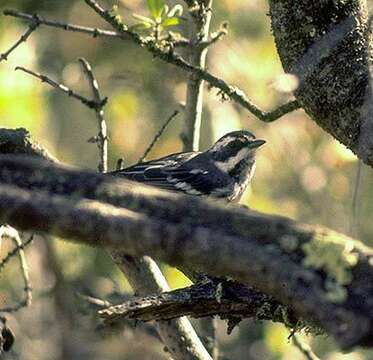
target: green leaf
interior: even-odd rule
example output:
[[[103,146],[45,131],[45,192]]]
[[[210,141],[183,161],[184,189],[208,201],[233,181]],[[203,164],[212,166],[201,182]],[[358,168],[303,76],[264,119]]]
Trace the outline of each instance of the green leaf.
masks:
[[[147,5],[150,12],[154,19],[159,20],[161,16],[164,5],[165,5],[163,0],[147,0]]]
[[[136,14],[132,14],[133,17],[138,20],[142,22],[140,23],[145,23],[150,25],[153,26],[155,25],[155,21],[153,19],[140,15]]]
[[[179,18],[175,17],[172,17],[164,19],[161,25],[165,28],[166,27],[174,26],[179,24],[180,23]]]
[[[147,23],[140,23],[133,25],[128,28],[132,31],[142,31],[147,30],[153,27],[151,26],[153,25],[151,25]]]

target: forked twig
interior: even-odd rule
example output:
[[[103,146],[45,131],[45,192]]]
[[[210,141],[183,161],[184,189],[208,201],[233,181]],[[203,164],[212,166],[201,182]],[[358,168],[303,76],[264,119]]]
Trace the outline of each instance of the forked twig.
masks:
[[[4,267],[7,262],[14,256],[18,253],[19,262],[23,280],[24,282],[24,291],[25,297],[15,305],[3,308],[0,308],[0,312],[16,312],[22,308],[30,305],[32,300],[32,290],[29,275],[27,262],[23,248],[24,249],[33,239],[33,234],[24,244],[22,241],[18,231],[13,228],[6,226],[2,226],[0,229],[0,237],[6,237],[10,239],[15,243],[15,247],[5,258],[0,264],[0,269]]]

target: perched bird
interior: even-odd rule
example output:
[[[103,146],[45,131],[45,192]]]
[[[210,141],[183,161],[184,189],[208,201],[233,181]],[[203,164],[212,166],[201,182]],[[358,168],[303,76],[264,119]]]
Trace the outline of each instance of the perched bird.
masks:
[[[219,139],[211,148],[204,152],[187,152],[174,154],[158,159],[140,163],[123,169],[111,172],[109,174],[122,177],[164,189],[181,192],[191,195],[200,196],[205,196],[224,199],[228,201],[238,201],[249,183],[255,171],[256,149],[266,142],[261,139],[256,139],[252,133],[243,130],[228,133]]]

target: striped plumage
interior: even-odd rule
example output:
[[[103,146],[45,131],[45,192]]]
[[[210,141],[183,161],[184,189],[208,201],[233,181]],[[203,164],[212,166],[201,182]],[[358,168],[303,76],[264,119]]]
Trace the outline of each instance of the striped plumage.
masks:
[[[158,187],[163,189],[182,192],[190,195],[203,196],[208,196],[225,199],[229,201],[237,201],[249,183],[255,170],[255,157],[257,148],[265,143],[265,140],[257,139],[251,132],[242,130],[229,133],[220,138],[211,148],[204,152],[194,152],[178,153],[154,160],[137,164],[124,169],[111,172],[109,174],[126,178],[135,181]]]

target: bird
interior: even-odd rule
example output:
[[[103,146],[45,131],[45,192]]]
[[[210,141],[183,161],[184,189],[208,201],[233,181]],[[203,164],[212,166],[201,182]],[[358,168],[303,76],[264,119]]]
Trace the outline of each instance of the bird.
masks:
[[[225,200],[229,202],[238,202],[253,177],[256,165],[256,153],[258,148],[267,142],[262,139],[258,139],[249,130],[241,130],[227,133],[218,140],[207,150],[203,152],[197,151],[176,153],[157,159],[139,163],[123,169],[109,172],[110,175],[121,177],[163,189],[195,196],[199,196]]]

